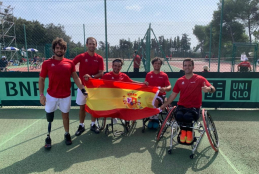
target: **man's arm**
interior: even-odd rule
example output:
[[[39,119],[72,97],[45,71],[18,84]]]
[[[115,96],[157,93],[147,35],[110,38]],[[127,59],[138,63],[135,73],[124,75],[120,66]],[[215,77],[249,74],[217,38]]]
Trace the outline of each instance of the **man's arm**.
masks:
[[[212,86],[206,86],[205,82],[204,81],[204,86],[202,87],[202,91],[206,93],[214,93],[216,91],[215,87],[211,85]]]
[[[177,97],[178,93],[172,92],[168,99],[167,98],[167,102],[166,100],[165,103],[159,108],[162,110],[167,106],[173,102],[176,97]]]
[[[171,91],[171,85],[168,85],[170,86],[160,88],[160,92],[162,93],[166,92]]]
[[[76,72],[73,72],[72,75],[72,77],[77,86],[86,97],[87,93],[84,86],[81,81]]]
[[[97,79],[102,77],[103,75],[104,70],[99,70],[98,74],[94,75],[94,78],[98,78]]]
[[[89,78],[93,78],[97,79],[102,77],[103,75],[103,70],[98,70],[100,71],[96,74],[91,76],[89,74],[85,74],[83,77],[87,82]]]
[[[46,97],[44,95],[45,79],[46,78],[40,77],[39,78],[39,89],[40,99],[40,103],[44,106],[46,102]]]

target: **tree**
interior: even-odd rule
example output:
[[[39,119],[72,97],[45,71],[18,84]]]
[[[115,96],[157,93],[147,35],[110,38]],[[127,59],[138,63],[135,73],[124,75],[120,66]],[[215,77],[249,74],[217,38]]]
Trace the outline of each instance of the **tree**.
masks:
[[[240,10],[238,14],[237,12],[237,18],[238,20],[242,20],[242,22],[248,30],[249,40],[251,44],[252,41],[252,37],[251,37],[253,33],[257,30],[259,23],[258,21],[259,17],[259,11],[258,13],[259,7],[259,0],[234,0],[236,1],[237,9]]]

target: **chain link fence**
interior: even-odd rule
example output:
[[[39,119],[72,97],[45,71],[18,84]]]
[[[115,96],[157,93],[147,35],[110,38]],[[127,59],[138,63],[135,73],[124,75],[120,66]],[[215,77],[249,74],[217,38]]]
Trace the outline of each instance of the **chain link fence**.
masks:
[[[259,0],[254,0],[250,1],[244,0],[208,0],[204,1],[198,0],[163,0],[159,1],[153,0],[59,0],[11,0],[0,3],[1,24],[1,56],[6,56],[8,63],[7,71],[27,71],[31,72],[40,71],[42,62],[52,56],[51,42],[56,37],[61,37],[68,42],[68,46],[66,57],[72,59],[77,55],[86,51],[85,42],[86,38],[91,36],[96,38],[98,43],[96,52],[104,57],[106,71],[111,71],[111,61],[115,58],[122,58],[125,62],[122,72],[133,72],[133,66],[132,62],[135,49],[142,59],[140,72],[153,70],[150,61],[155,57],[160,57],[165,61],[162,70],[166,72],[179,72],[182,68],[182,63],[183,59],[189,57],[195,59],[195,72],[203,71],[203,66],[207,65],[211,72],[237,72],[237,66],[241,61],[241,55],[246,55],[252,67],[252,71],[258,71],[258,45],[256,40],[258,36],[256,28],[258,25],[255,21],[258,16],[258,7]],[[240,15],[244,10],[251,7],[252,11],[249,20]],[[32,62],[34,56],[37,56],[37,65]],[[18,50],[7,50],[7,47],[14,47]],[[235,43],[244,43],[240,45],[235,48]],[[249,21],[251,26],[247,27]]]

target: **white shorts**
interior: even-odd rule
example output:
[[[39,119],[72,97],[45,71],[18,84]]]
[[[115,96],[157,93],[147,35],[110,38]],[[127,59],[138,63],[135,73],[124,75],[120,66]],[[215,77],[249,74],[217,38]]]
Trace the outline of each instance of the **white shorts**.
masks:
[[[47,93],[46,96],[46,100],[45,111],[48,113],[54,112],[59,106],[60,111],[64,113],[68,113],[70,111],[71,103],[71,96],[64,98],[55,98],[51,96]]]
[[[76,104],[79,105],[85,105],[86,103],[86,98],[83,94],[79,88],[77,90]]]

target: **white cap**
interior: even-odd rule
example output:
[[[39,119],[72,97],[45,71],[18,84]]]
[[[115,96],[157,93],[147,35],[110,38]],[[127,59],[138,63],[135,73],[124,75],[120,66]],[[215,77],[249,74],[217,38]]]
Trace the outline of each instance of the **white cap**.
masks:
[[[203,69],[209,71],[209,68],[206,64],[205,66],[204,64]]]
[[[247,61],[248,59],[246,56],[244,60]]]
[[[6,56],[2,56],[2,58],[6,58]]]

